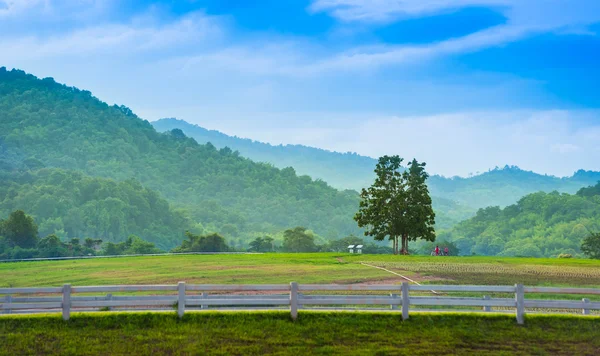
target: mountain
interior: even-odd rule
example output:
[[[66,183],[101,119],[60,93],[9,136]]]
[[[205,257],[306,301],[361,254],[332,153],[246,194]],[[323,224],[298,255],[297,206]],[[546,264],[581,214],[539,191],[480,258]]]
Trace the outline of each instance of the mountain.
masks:
[[[497,207],[481,208],[474,217],[459,224],[451,230],[440,234],[439,239],[455,242],[462,254],[469,255],[473,254],[482,255],[550,257],[554,257],[562,253],[580,255],[580,247],[583,239],[591,232],[600,231],[600,183],[592,187],[583,188],[573,195],[565,193],[554,192],[548,193],[540,192],[527,195],[514,204],[501,209]]]
[[[141,119],[125,106],[110,106],[94,97],[90,92],[58,84],[51,78],[39,79],[22,71],[0,68],[0,146],[2,150],[2,165],[5,170],[37,170],[42,167],[78,171],[87,176],[105,178],[121,182],[134,179],[144,187],[156,191],[176,207],[185,209],[194,223],[200,223],[205,230],[221,232],[229,238],[242,240],[296,226],[305,226],[323,236],[331,238],[361,233],[352,218],[358,207],[359,195],[353,191],[338,191],[323,181],[297,175],[293,168],[279,169],[268,164],[256,163],[227,148],[218,149],[211,144],[200,144],[176,130],[165,134],[158,133],[150,123]]]
[[[515,166],[506,166],[502,168],[496,168],[482,174],[467,178],[456,177],[448,178],[437,176],[430,177],[429,185],[431,194],[444,197],[473,208],[481,208],[491,206],[498,206],[502,207],[512,204],[522,197],[528,194],[541,191],[546,192],[558,191],[573,194],[583,187],[596,184],[600,179],[600,172],[579,170],[571,177],[560,178],[548,175],[543,175],[521,169]]]
[[[430,177],[428,185],[439,215],[448,223],[456,222],[455,218],[472,216],[477,209],[492,206],[505,206],[512,204],[525,195],[540,191],[550,192],[554,191],[574,193],[579,189],[600,181],[600,172],[586,171],[580,170],[570,177],[562,178],[526,171],[514,166],[505,166],[468,178],[455,177],[451,178],[435,175]],[[176,119],[162,119],[152,123],[157,130],[163,132],[178,128],[201,143],[210,142],[219,148],[228,147],[253,160],[267,162],[281,168],[292,166],[300,173],[324,180],[337,188],[359,190],[372,184],[374,177],[373,171],[377,160],[353,153],[340,153],[298,145],[273,146],[268,144],[226,135],[217,131],[213,131]]]

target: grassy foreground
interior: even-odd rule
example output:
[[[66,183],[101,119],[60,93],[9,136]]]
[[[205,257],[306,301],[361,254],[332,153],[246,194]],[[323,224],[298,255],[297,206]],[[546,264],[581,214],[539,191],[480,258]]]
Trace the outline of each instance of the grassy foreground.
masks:
[[[401,321],[399,315],[359,313],[318,313],[302,312],[296,322],[291,321],[288,313],[277,312],[261,313],[203,313],[187,314],[181,321],[173,313],[89,314],[76,314],[66,323],[56,316],[0,316],[0,355],[52,354],[69,355],[113,354],[118,355],[179,355],[202,354],[228,355],[247,354],[262,355],[267,354],[388,355],[473,354],[512,355],[597,355],[600,350],[598,334],[599,318],[585,318],[554,316],[542,316],[528,317],[525,326],[517,326],[513,317],[496,315],[482,316],[459,314],[437,315],[412,315],[408,321]]]
[[[335,253],[291,254],[278,253],[253,255],[196,255],[53,261],[0,263],[0,287],[18,287],[59,286],[65,283],[76,285],[139,284],[174,284],[180,281],[197,284],[246,284],[287,283],[294,281],[301,283],[369,283],[385,281],[390,284],[402,282],[401,278],[383,270],[361,265],[362,262],[394,271],[425,284],[497,284],[512,285],[516,283],[524,283],[528,285],[581,286],[600,286],[600,260],[479,257],[449,257],[370,255],[356,255]]]

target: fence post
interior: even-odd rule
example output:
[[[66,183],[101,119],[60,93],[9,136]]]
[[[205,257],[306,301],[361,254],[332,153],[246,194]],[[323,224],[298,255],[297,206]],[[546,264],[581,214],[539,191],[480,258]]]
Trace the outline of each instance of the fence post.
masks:
[[[525,312],[524,303],[524,288],[523,284],[516,284],[515,287],[515,291],[516,311],[516,315],[517,323],[521,325],[524,324],[524,316]]]
[[[408,282],[403,282],[401,287],[402,295],[402,319],[406,321],[409,317],[409,307],[410,303],[409,292],[409,286]]]
[[[109,301],[113,300],[113,298],[112,293],[108,293],[106,297],[106,300]],[[108,307],[108,310],[111,311],[114,309],[112,307]]]
[[[12,295],[7,295],[5,299],[6,303],[9,304],[9,308],[4,310],[4,313],[7,314],[11,314],[12,312],[11,308],[10,310],[10,305],[12,302]]]
[[[483,307],[483,311],[486,312],[490,312],[491,310],[491,306],[487,305]],[[482,298],[485,300],[490,300],[491,298],[490,296],[486,295]]]
[[[398,309],[398,305],[396,304],[391,304],[390,306],[392,310],[396,310]],[[390,297],[394,299],[397,298],[398,295],[396,294],[390,294]]]
[[[62,304],[62,314],[63,320],[68,320],[70,319],[71,297],[71,285],[66,283],[63,287]]]
[[[206,299],[208,295],[208,293],[207,292],[203,292],[202,294],[201,292],[201,299]],[[201,305],[201,309],[208,309],[208,306],[206,305]]]
[[[291,282],[290,285],[290,308],[291,316],[293,320],[296,320],[298,315],[298,286],[297,282]]]
[[[179,318],[182,318],[184,314],[185,310],[185,305],[186,289],[185,282],[179,282],[178,285],[178,314]]]
[[[590,315],[590,310],[585,308],[584,306],[584,309],[582,311],[583,315]],[[582,301],[585,304],[590,303],[590,300],[586,298],[583,298]]]

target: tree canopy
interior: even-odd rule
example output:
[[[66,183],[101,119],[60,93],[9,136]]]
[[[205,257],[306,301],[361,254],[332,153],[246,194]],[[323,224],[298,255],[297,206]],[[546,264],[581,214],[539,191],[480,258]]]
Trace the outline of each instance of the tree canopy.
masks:
[[[186,234],[187,240],[182,241],[182,245],[172,250],[172,252],[180,253],[185,252],[225,252],[229,251],[229,247],[226,242],[224,238],[220,235],[215,233],[204,235],[196,235],[188,231]]]
[[[187,214],[175,209],[155,191],[145,188],[137,181],[133,179],[119,182],[110,179],[90,177],[75,171],[45,168],[34,171],[12,172],[0,176],[0,216],[7,216],[10,212],[21,209],[26,209],[38,224],[41,237],[54,234],[63,239],[92,237],[114,242],[122,242],[132,233],[154,243],[164,249],[171,248],[180,243],[183,238],[185,230],[191,229],[195,226]],[[33,241],[25,246],[35,246]],[[7,237],[12,238],[12,232]]]
[[[432,208],[432,203],[426,183],[428,176],[425,170],[425,164],[413,160],[406,170],[402,165],[403,159],[398,156],[383,156],[379,160],[375,170],[377,178],[371,187],[362,190],[359,211],[354,217],[360,227],[365,228],[365,236],[373,236],[378,242],[388,238],[393,241],[394,253],[397,254],[399,247],[401,253],[408,254],[408,241],[419,239],[431,241],[435,240],[435,215]],[[401,248],[398,243],[400,238]]]
[[[295,228],[284,231],[284,238],[282,248],[284,252],[317,252],[317,247],[315,243],[315,238],[314,234],[310,231],[303,227],[297,227]]]
[[[595,259],[600,259],[600,233],[591,233],[584,239],[581,248],[582,251],[585,255]]]
[[[7,220],[1,222],[0,235],[5,235],[7,239],[20,248],[31,248],[35,247],[38,241],[38,227],[31,216],[26,215],[24,211],[20,210],[12,212]]]

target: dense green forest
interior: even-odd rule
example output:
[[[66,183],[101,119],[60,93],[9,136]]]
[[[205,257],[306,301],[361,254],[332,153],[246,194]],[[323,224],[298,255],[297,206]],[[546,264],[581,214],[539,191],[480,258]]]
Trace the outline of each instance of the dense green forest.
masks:
[[[41,258],[80,257],[84,256],[149,254],[159,253],[163,252],[152,243],[134,235],[130,235],[125,241],[116,243],[88,237],[84,239],[76,238],[64,239],[52,233],[40,239],[39,228],[33,217],[21,210],[17,210],[10,213],[6,220],[0,219],[0,260],[11,260]]]
[[[259,233],[280,231],[290,226],[302,225],[329,239],[361,233],[352,219],[358,205],[358,194],[353,191],[339,191],[318,180],[313,180],[307,176],[298,176],[292,168],[278,169],[268,164],[255,163],[228,148],[217,149],[211,144],[199,144],[178,130],[163,134],[157,132],[150,123],[139,118],[124,106],[110,106],[94,97],[90,92],[58,84],[52,78],[40,79],[21,71],[0,68],[0,147],[2,154],[0,165],[4,170],[36,170],[46,167],[80,171],[87,175],[123,181],[134,179],[142,186],[156,191],[178,208],[184,208],[195,223],[200,223],[208,231],[219,232],[231,239],[249,240]],[[172,247],[174,232],[161,238],[160,246]],[[119,239],[124,240],[128,235],[124,234]]]
[[[39,234],[44,237],[53,233],[64,240],[73,238],[92,237],[115,242],[120,241],[131,234],[141,236],[165,249],[177,244],[183,239],[185,230],[193,231],[202,227],[195,226],[183,212],[174,210],[159,194],[144,187],[134,179],[118,182],[109,179],[88,177],[78,172],[66,171],[59,169],[41,169],[34,171],[16,171],[2,174],[0,170],[0,217],[6,217],[14,210],[24,210],[34,218],[39,228]]]
[[[438,216],[438,226],[444,228],[473,215],[477,209],[492,206],[506,206],[512,204],[525,195],[538,191],[575,193],[580,188],[594,184],[600,180],[600,172],[578,171],[572,177],[561,178],[525,171],[513,166],[506,166],[466,178],[456,177],[450,178],[434,175],[429,178],[428,184],[434,203],[434,207]],[[169,131],[173,129],[181,129],[184,133],[202,143],[210,142],[218,148],[229,147],[240,152],[242,156],[258,161],[270,163],[279,168],[293,166],[299,173],[322,179],[337,188],[359,190],[372,184],[374,179],[373,171],[378,160],[353,153],[340,153],[298,145],[283,145],[275,146],[251,140],[228,136],[217,131],[212,131],[177,119],[164,119],[151,123],[160,131]]]
[[[459,224],[454,229],[439,234],[439,239],[452,241],[459,249],[462,254],[549,257],[565,254],[581,256],[580,248],[584,238],[595,232],[600,231],[600,183],[592,187],[583,188],[573,195],[565,193],[553,192],[549,193],[539,192],[528,195],[519,200],[517,204],[508,206],[503,209],[496,207],[489,207],[478,211],[476,216]]]

